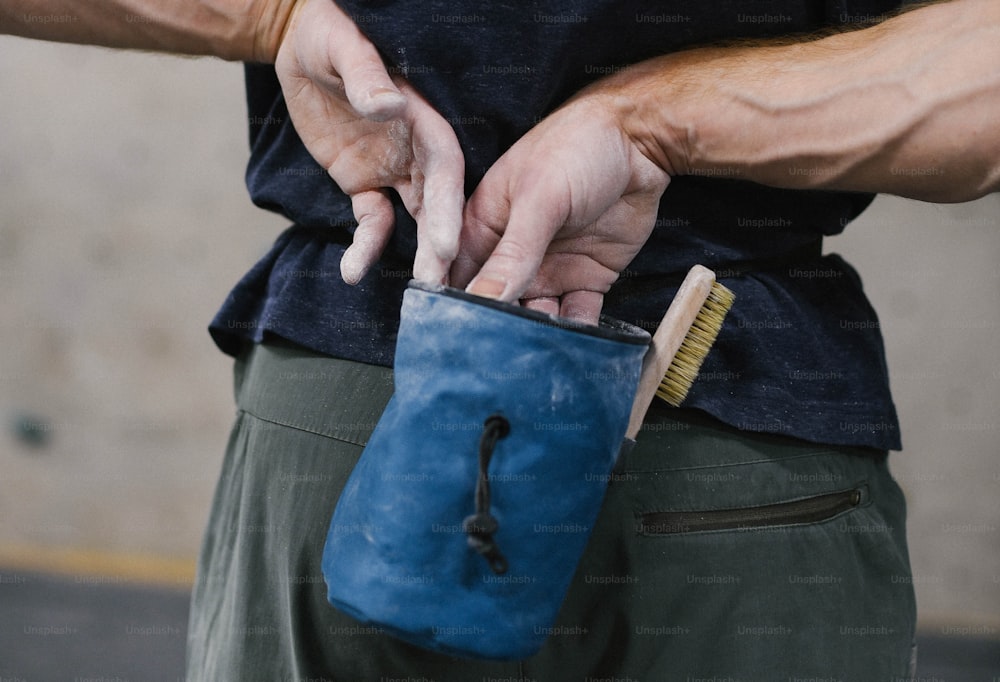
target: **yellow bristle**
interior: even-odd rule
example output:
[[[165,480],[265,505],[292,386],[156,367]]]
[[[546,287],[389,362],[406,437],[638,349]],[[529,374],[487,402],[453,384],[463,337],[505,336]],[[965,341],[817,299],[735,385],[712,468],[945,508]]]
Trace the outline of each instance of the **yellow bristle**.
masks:
[[[661,382],[656,395],[671,405],[677,407],[683,402],[698,375],[700,368],[716,339],[726,316],[735,301],[734,293],[719,283],[715,281],[706,300],[680,346]]]

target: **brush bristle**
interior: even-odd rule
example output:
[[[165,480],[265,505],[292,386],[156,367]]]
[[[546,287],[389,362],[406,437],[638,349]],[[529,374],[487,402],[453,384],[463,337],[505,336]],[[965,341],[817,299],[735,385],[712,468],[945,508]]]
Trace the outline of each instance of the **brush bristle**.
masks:
[[[716,281],[712,286],[708,297],[698,313],[693,323],[660,383],[656,395],[671,405],[677,407],[683,402],[697,377],[701,366],[717,337],[725,318],[735,299],[733,292]]]

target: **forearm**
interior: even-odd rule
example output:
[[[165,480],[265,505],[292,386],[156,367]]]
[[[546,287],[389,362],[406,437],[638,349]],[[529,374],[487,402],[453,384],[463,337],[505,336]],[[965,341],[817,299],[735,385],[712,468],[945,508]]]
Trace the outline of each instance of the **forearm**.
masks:
[[[689,174],[739,178],[779,187],[840,189],[891,193],[929,201],[964,201],[1000,189],[1000,25],[1000,4],[993,0],[957,0],[908,12],[872,28],[796,44],[695,50],[646,62],[619,75],[619,106],[626,108],[627,129],[647,155],[672,174]]]
[[[0,0],[0,33],[54,41],[151,50],[192,55],[210,55],[232,60],[272,62],[295,0]]]

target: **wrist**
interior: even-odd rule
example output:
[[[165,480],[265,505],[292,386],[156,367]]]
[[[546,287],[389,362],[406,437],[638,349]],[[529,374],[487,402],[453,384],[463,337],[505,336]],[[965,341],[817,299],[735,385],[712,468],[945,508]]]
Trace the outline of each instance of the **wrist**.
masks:
[[[249,41],[248,56],[241,58],[246,61],[271,64],[275,62],[278,52],[294,21],[300,7],[306,0],[268,0],[260,3],[261,7],[257,12],[252,22],[252,34]]]
[[[680,60],[679,54],[650,60],[631,66],[596,85],[605,92],[626,137],[643,155],[671,177],[689,173],[694,166],[698,125],[696,108],[690,103],[697,100],[689,77],[674,64]]]

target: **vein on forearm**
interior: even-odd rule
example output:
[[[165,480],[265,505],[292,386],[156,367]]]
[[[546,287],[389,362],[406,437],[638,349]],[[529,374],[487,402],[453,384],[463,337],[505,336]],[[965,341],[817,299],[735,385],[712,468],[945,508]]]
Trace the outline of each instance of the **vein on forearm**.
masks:
[[[738,177],[776,186],[890,192],[932,201],[962,201],[999,189],[1000,132],[987,122],[1000,105],[1000,20],[987,3],[954,1],[951,5],[911,13],[870,29],[835,35],[818,41],[754,47],[707,48],[660,59],[657,85],[645,99],[645,116],[659,122],[642,124],[663,139],[655,153],[684,173]],[[680,138],[687,147],[679,153],[669,150]]]

